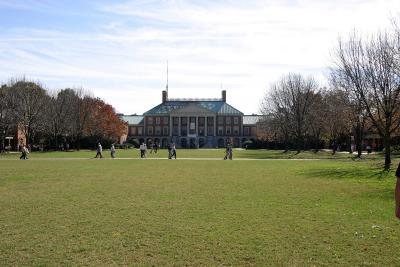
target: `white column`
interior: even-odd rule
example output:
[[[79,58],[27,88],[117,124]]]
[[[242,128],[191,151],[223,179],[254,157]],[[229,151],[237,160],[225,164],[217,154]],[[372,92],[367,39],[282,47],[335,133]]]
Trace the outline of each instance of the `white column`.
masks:
[[[216,133],[216,117],[214,114],[214,136],[216,137],[217,136]]]
[[[190,127],[190,117],[187,116],[186,119],[187,124],[186,125],[186,130],[188,136],[190,129],[189,125]]]
[[[170,116],[169,117],[169,134],[167,134],[171,137],[172,137],[172,133],[173,123],[172,118],[174,117]]]
[[[179,115],[178,120],[178,136],[181,136],[181,118]]]
[[[208,117],[207,116],[203,117],[206,118],[204,120],[205,124],[204,128],[205,126],[205,136],[208,136]]]
[[[198,127],[199,129],[198,124],[198,116],[196,116],[196,133],[197,137],[199,134]]]

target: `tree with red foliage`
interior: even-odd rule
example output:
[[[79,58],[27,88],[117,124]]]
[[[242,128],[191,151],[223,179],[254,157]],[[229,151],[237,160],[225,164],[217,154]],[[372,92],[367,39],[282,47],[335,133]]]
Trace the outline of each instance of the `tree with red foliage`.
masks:
[[[90,136],[97,136],[103,139],[108,139],[117,142],[122,135],[126,134],[127,129],[125,121],[122,121],[116,113],[114,108],[110,105],[106,103],[102,100],[98,98],[93,98],[88,101],[91,110],[89,115],[90,119],[86,126],[85,133]]]

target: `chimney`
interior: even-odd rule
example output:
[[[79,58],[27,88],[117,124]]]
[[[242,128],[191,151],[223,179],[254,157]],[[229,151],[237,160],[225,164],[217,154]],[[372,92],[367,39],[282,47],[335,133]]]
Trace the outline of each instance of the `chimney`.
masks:
[[[222,90],[222,101],[225,102],[226,102],[226,90]]]
[[[168,96],[167,91],[163,90],[162,93],[162,103],[163,103],[167,102],[168,98]]]

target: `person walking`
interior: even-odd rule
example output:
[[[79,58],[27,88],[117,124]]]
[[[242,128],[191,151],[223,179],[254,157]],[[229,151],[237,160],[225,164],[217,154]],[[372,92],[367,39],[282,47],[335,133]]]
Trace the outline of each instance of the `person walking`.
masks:
[[[24,160],[28,159],[27,155],[29,152],[29,151],[25,145],[23,145],[21,149],[21,155],[20,159],[24,159]]]
[[[154,143],[151,143],[150,146],[150,154],[152,154],[154,149]]]
[[[115,154],[116,152],[114,144],[112,144],[110,150],[111,154],[111,158],[115,159],[113,158],[115,158]]]
[[[171,159],[171,154],[172,156],[171,151],[172,147],[172,143],[168,143],[167,147],[168,153],[168,159]]]
[[[100,155],[100,158],[103,158],[102,153],[102,147],[99,141],[97,148],[96,152],[97,151],[95,158],[98,158]]]
[[[229,142],[228,149],[228,157],[231,161],[233,157],[233,147],[232,142]]]
[[[395,208],[395,214],[398,219],[400,219],[400,162],[397,168],[396,173],[397,174],[395,174],[397,178],[395,189],[395,203],[396,207]]]
[[[227,160],[229,158],[231,161],[232,159],[233,153],[232,149],[232,145],[230,141],[228,141],[226,146],[225,157],[224,155],[224,160]]]
[[[176,148],[175,143],[173,143],[171,149],[171,159],[173,156],[176,160]]]
[[[158,146],[157,142],[154,142],[151,148],[151,151],[154,151],[155,154],[157,154]]]
[[[141,158],[144,158],[145,156],[145,152],[146,148],[145,143],[142,143],[140,146],[140,154]]]

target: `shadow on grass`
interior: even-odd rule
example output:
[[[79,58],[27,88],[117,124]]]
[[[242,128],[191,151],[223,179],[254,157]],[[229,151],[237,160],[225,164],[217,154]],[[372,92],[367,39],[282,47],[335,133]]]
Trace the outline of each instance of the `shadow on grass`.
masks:
[[[300,174],[304,176],[317,178],[338,179],[361,180],[372,180],[370,179],[379,180],[383,180],[387,178],[391,178],[394,174],[391,172],[384,171],[382,167],[378,166],[347,166],[342,168],[332,167],[316,168],[303,171]]]
[[[370,190],[364,191],[363,196],[368,199],[379,199],[390,200],[394,198],[394,171],[384,171],[382,166],[378,165],[373,166],[369,165],[352,165],[350,166],[317,168],[304,171],[298,174],[310,178],[335,179],[353,181],[359,183],[367,184],[372,186]]]

